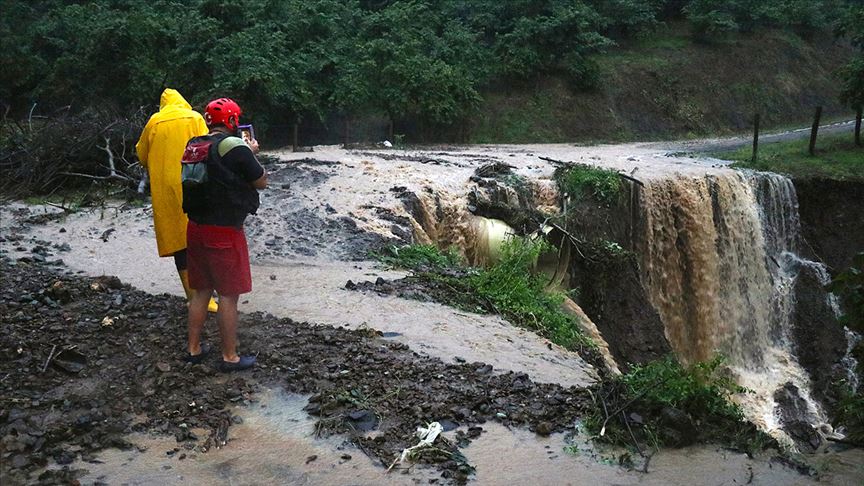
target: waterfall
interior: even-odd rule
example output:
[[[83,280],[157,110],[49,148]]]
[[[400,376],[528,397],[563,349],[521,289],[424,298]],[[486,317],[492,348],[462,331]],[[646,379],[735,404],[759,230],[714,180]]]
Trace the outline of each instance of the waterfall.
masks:
[[[792,338],[796,280],[802,271],[810,271],[826,284],[829,275],[824,266],[800,257],[802,242],[795,189],[789,179],[778,175],[730,173],[697,177],[682,176],[649,182],[644,189],[642,201],[642,225],[644,232],[640,250],[642,275],[651,300],[663,320],[666,336],[681,361],[685,363],[708,360],[718,352],[726,356],[728,368],[739,384],[753,391],[735,397],[749,419],[779,439],[785,439],[775,393],[789,383],[795,386],[805,405],[799,418],[813,425],[825,424],[826,417],[819,403],[811,398],[811,378],[796,358]],[[832,309],[837,310],[836,302],[831,301]]]

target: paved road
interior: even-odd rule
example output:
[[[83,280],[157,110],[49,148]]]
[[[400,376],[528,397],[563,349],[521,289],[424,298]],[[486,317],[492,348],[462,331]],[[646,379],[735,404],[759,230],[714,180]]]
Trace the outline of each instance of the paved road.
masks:
[[[666,142],[662,144],[665,149],[693,153],[700,153],[735,150],[752,144],[752,135],[728,138],[714,139],[704,139],[689,141]],[[781,132],[760,134],[759,145],[785,141],[805,139],[809,138],[811,127],[807,127]],[[819,136],[828,134],[849,133],[851,138],[855,124],[853,120],[820,125]]]

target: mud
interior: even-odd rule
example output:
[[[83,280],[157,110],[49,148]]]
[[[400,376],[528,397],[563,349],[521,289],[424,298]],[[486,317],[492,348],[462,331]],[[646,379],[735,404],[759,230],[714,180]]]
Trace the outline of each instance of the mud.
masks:
[[[361,229],[354,217],[339,213],[333,206],[325,202],[321,191],[328,191],[322,185],[336,173],[334,168],[339,162],[306,158],[290,164],[275,164],[270,169],[270,185],[280,190],[264,192],[262,198],[262,207],[257,215],[248,218],[245,226],[249,240],[254,242],[252,251],[255,257],[264,260],[274,260],[303,257],[324,257],[342,260],[366,260],[369,252],[389,245],[410,243],[409,225],[395,228],[391,237],[377,232]]]
[[[345,434],[363,451],[382,465],[389,465],[403,448],[413,445],[415,427],[436,420],[469,427],[467,433],[437,447],[452,454],[482,433],[482,424],[492,420],[507,426],[522,426],[545,433],[569,430],[590,402],[587,390],[534,383],[524,373],[499,373],[484,362],[449,364],[411,352],[406,345],[384,341],[375,330],[350,330],[299,323],[258,313],[241,317],[240,336],[244,352],[257,352],[260,364],[252,373],[228,375],[215,372],[215,358],[194,367],[182,361],[185,309],[182,299],[152,296],[125,285],[115,278],[91,278],[63,275],[42,264],[4,261],[0,308],[4,357],[2,364],[3,454],[12,466],[7,479],[53,481],[73,478],[77,473],[70,469],[50,470],[33,477],[39,468],[53,462],[66,465],[79,458],[85,462],[105,447],[130,447],[125,437],[129,432],[154,432],[175,436],[180,450],[206,451],[225,444],[236,419],[228,407],[249,402],[264,383],[292,392],[313,394],[305,410],[317,417],[318,435]],[[472,470],[464,463],[440,454],[425,456],[421,460],[437,464],[445,479],[463,483]],[[61,362],[70,359],[81,366],[71,370]],[[204,340],[216,343],[211,324]]]
[[[469,458],[473,446],[478,458],[491,448],[480,441],[512,441],[495,423],[507,423],[523,443],[538,432],[574,431],[575,421],[587,406],[582,388],[597,379],[592,369],[577,356],[493,317],[453,310],[436,304],[343,290],[346,280],[394,280],[405,276],[352,260],[382,244],[410,239],[412,216],[392,188],[401,187],[414,194],[451,195],[450,206],[466,205],[472,173],[486,163],[505,160],[517,175],[550,182],[553,167],[536,157],[587,161],[648,179],[676,172],[701,174],[724,170],[703,159],[670,158],[657,146],[637,145],[579,148],[564,145],[449,148],[445,151],[370,151],[362,153],[316,146],[316,161],[281,152],[270,166],[274,182],[262,199],[262,211],[248,221],[255,290],[244,302],[244,308],[269,312],[242,316],[241,340],[244,351],[258,352],[262,367],[248,375],[226,376],[213,372],[213,364],[187,368],[179,359],[185,329],[183,303],[178,297],[148,295],[107,280],[92,290],[93,275],[111,273],[152,293],[181,293],[170,261],[156,259],[148,208],[117,205],[75,215],[25,210],[12,222],[4,206],[0,247],[20,263],[2,267],[2,352],[5,359],[0,367],[2,460],[11,465],[2,482],[36,481],[43,465],[78,460],[45,473],[46,483],[73,477],[63,466],[97,468],[97,450],[143,440],[141,434],[176,443],[168,451],[155,444],[150,450],[181,461],[229,450],[244,437],[239,421],[253,421],[241,411],[269,388],[310,395],[315,430],[357,448],[349,465],[368,453],[376,465],[387,463],[406,445],[413,445],[413,428],[433,419],[458,427],[442,450],[462,453],[468,462],[433,455],[424,458],[451,482],[474,476],[482,483],[493,485],[500,476],[488,470],[512,471],[516,464],[536,466],[527,455],[484,462]],[[711,466],[720,452],[704,450],[698,453],[708,475],[688,468],[689,460],[668,452],[671,483],[688,484],[695,478],[713,481],[730,470]],[[327,466],[346,461],[314,452],[272,477],[303,479],[305,460],[315,454]],[[764,461],[752,466],[780,482],[798,473]],[[247,466],[216,466],[220,479],[249,471]],[[92,277],[58,276],[59,260]],[[854,463],[846,469],[850,485],[863,473]],[[247,461],[265,461],[265,452],[252,446]],[[56,343],[61,354],[41,372]],[[541,477],[560,478],[566,469],[554,469]],[[116,468],[105,472],[109,481],[122,477]],[[228,447],[217,452],[212,448],[227,438]],[[327,484],[329,476],[321,475],[312,484]],[[486,471],[470,477],[470,465]],[[298,322],[320,322],[337,326],[314,326]],[[645,481],[632,475],[621,483]],[[57,279],[65,284],[47,293]],[[810,479],[800,476],[790,482],[805,483]]]

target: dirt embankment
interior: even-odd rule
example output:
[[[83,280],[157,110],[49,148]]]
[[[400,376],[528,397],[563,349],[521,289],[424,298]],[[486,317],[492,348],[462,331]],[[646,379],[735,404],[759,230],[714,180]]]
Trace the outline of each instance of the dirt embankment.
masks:
[[[793,181],[798,197],[800,217],[803,235],[816,257],[827,264],[833,275],[849,267],[855,254],[864,251],[864,181],[846,181],[823,179],[801,179]]]

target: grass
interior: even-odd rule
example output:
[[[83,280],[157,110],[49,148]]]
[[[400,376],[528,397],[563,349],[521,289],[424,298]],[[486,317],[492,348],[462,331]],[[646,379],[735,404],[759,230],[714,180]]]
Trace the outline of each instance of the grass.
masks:
[[[623,186],[618,173],[613,170],[598,168],[583,164],[576,164],[556,172],[556,177],[560,190],[574,200],[579,201],[590,197],[608,205],[614,204],[621,193]]]
[[[732,394],[748,392],[722,373],[723,357],[718,357],[708,362],[682,366],[673,355],[664,359],[641,365],[633,366],[627,374],[602,382],[596,395],[601,402],[585,420],[586,428],[600,440],[620,445],[631,445],[633,441],[646,442],[653,447],[682,445],[682,443],[710,440],[718,441],[740,450],[755,451],[775,443],[772,439],[745,420],[742,409],[730,400]],[[670,410],[674,410],[692,424],[691,436],[685,436],[688,427],[681,427],[681,419],[670,421]]]
[[[454,290],[444,303],[461,308],[487,308],[500,314],[515,325],[532,330],[553,342],[571,350],[595,349],[596,345],[583,335],[576,318],[562,311],[560,306],[564,298],[563,294],[547,291],[545,279],[531,272],[538,256],[549,248],[548,243],[522,238],[514,238],[504,244],[500,261],[487,269],[466,269],[452,252],[442,253],[432,246],[416,245],[390,249],[387,254],[378,256],[381,261],[390,265],[411,269],[415,272],[415,276],[432,284],[442,284]],[[474,304],[467,305],[465,292],[471,294]]]
[[[842,180],[864,180],[864,148],[855,146],[850,135],[832,135],[821,137],[817,141],[815,157],[808,154],[809,139],[765,144],[759,147],[759,153],[756,161],[752,161],[752,147],[745,147],[734,151],[716,153],[711,155],[722,159],[735,161],[732,167],[743,168],[787,174],[794,178],[801,179],[824,178]]]
[[[461,261],[459,254],[452,250],[442,252],[436,247],[432,245],[410,245],[402,247],[392,246],[382,253],[375,255],[379,261],[391,266],[396,267],[406,268],[414,270],[421,269],[441,269],[458,266]]]

